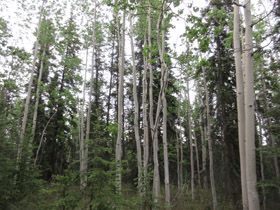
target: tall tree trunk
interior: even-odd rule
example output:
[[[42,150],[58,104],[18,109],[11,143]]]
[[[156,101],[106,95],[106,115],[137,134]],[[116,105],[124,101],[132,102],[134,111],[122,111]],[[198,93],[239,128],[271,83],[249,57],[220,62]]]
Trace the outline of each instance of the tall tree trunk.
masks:
[[[110,72],[110,76],[109,91],[108,98],[107,111],[106,124],[108,127],[110,118],[110,113],[111,97],[112,90],[113,74],[114,58],[115,42],[115,30],[114,28],[113,36],[111,57]]]
[[[206,103],[207,121],[207,134],[209,153],[209,165],[210,179],[212,195],[213,203],[213,209],[216,210],[217,210],[217,200],[215,183],[214,174],[213,154],[212,146],[211,129],[211,127],[210,111],[209,100],[209,95],[207,87],[206,78],[205,67],[202,67],[203,73],[204,89],[206,96]]]
[[[154,202],[158,202],[157,198],[158,199],[160,192],[160,180],[159,173],[158,152],[158,131],[156,123],[154,125],[153,110],[153,71],[151,62],[150,61],[148,62],[149,66],[150,77],[149,86],[149,101],[150,105],[149,116],[151,131],[152,135],[151,133],[153,144],[153,156],[154,166],[153,187],[153,192],[155,197]],[[151,7],[150,0],[148,0],[148,43],[149,49],[151,49],[152,45],[151,38]],[[152,58],[152,55],[151,50],[149,52],[149,60],[153,59]],[[159,111],[158,109],[157,112]]]
[[[243,209],[246,210],[248,209],[248,200],[247,191],[246,176],[245,141],[245,119],[244,96],[243,75],[242,68],[241,55],[241,51],[239,31],[240,26],[239,25],[240,21],[239,6],[235,5],[234,6],[234,41],[234,51],[235,61],[236,73],[237,99],[238,121],[238,129],[239,143],[240,165],[241,177],[242,199]],[[239,4],[239,0],[236,0],[236,3]]]
[[[192,199],[196,198],[195,197],[194,180],[194,165],[193,148],[192,134],[191,117],[190,99],[189,94],[189,63],[188,65],[189,59],[189,44],[187,38],[186,40],[186,73],[187,91],[188,110],[188,120],[189,138],[190,152],[191,170],[191,183]],[[198,172],[199,174],[199,171]]]
[[[270,108],[267,96],[267,90],[266,86],[264,73],[263,66],[263,59],[261,59],[260,69],[262,82],[262,89],[264,100],[265,106],[265,110],[266,112],[270,112]],[[278,160],[276,155],[273,155],[274,169],[276,177],[279,178],[280,176],[279,169]],[[268,130],[269,137],[272,148],[275,148],[275,136]],[[269,116],[267,120],[268,122],[268,126],[271,127],[273,125],[271,116],[270,118]]]
[[[41,83],[43,71],[44,59],[46,52],[45,48],[44,50],[43,48],[43,52],[40,65],[39,76],[37,82],[36,99],[34,109],[32,125],[31,138],[29,142],[29,148],[30,154],[31,156],[32,149],[32,145],[34,140],[36,128],[37,123],[38,105],[39,105],[40,93]],[[30,156],[29,159],[31,158]]]
[[[119,70],[119,77],[118,96],[118,132],[116,146],[116,182],[117,188],[120,192],[121,188],[121,164],[122,150],[121,139],[122,141],[123,123],[123,87],[124,67],[124,59],[125,39],[125,10],[124,8],[123,14],[122,33],[122,39],[121,43],[118,44],[121,45],[121,53],[119,57],[119,63],[120,61]]]
[[[143,143],[144,153],[144,166],[143,164],[144,170],[144,185],[146,186],[148,186],[148,180],[147,178],[148,174],[148,170],[149,152],[149,144],[148,129],[147,110],[147,69],[147,59],[145,56],[143,57],[144,63],[143,84],[142,104],[143,110],[143,121],[144,139]],[[146,37],[144,37],[144,46],[146,46]],[[147,191],[147,187],[146,188],[146,193]]]
[[[181,122],[181,91],[180,94],[178,106],[178,121],[179,126],[177,140],[176,146],[177,154],[177,167],[178,185],[178,190],[181,194],[182,190],[183,181],[182,178],[182,155],[181,151],[182,145],[182,139]]]
[[[200,112],[199,116],[200,130],[201,135],[202,149],[202,164],[203,180],[203,189],[206,190],[208,189],[207,175],[206,170],[206,163],[207,159],[206,161],[207,156],[206,145],[206,139],[204,133],[204,127],[202,123],[202,115]]]
[[[259,138],[259,145],[261,149],[263,145],[262,128],[262,118],[261,113],[260,113],[255,99],[256,114],[257,118],[257,122],[259,134],[258,136]],[[264,166],[263,154],[260,151],[260,158],[261,174],[261,179],[263,183],[265,181]],[[262,186],[263,200],[263,209],[266,210],[266,198],[265,187]]]
[[[169,168],[168,151],[167,132],[167,104],[165,90],[163,93],[163,139],[164,160],[164,174],[165,180],[164,178],[165,184],[165,197],[166,205],[169,206],[170,206],[170,192],[169,173]],[[163,75],[167,68],[164,60],[165,48],[165,31],[163,28],[162,33],[162,38],[161,36],[162,45],[162,59],[161,63],[165,65],[161,66],[162,70],[161,70]],[[163,7],[162,11],[163,15],[162,20],[162,27],[165,27],[164,17],[165,9],[165,0],[162,0]],[[168,83],[164,79],[163,84]]]
[[[81,175],[83,174],[84,168],[85,163],[83,162],[87,161],[84,159],[85,147],[84,140],[85,142],[84,129],[84,115],[85,97],[86,79],[87,72],[88,60],[88,48],[87,46],[86,53],[86,62],[84,74],[83,89],[83,95],[81,111],[81,116],[80,129],[80,133],[81,133],[79,145],[80,145],[80,171]],[[83,185],[84,180],[82,176],[81,176],[80,183],[80,189],[82,190],[84,187],[84,183]]]
[[[193,133],[195,146],[196,158],[196,164],[197,168],[198,182],[199,187],[201,187],[201,183],[200,172],[201,174],[200,168],[199,155],[198,144],[197,139],[195,133],[195,132]]]
[[[246,27],[245,36],[245,62],[246,60],[245,69],[245,79],[246,77],[245,86],[245,124],[246,132],[245,130],[246,150],[246,169],[247,189],[249,206],[249,210],[258,210],[260,209],[258,192],[257,191],[256,163],[255,144],[255,132],[254,109],[254,81],[253,58],[253,54],[252,31],[251,8],[251,0],[245,0],[245,13],[244,11],[245,17],[245,23]]]
[[[133,71],[133,88],[134,108],[134,128],[136,144],[137,154],[138,175],[138,186],[140,194],[141,196],[142,194],[142,169],[142,158],[141,145],[139,131],[139,125],[138,121],[139,113],[139,106],[137,94],[137,88],[136,79],[137,81],[136,74],[135,55],[134,49],[133,32],[132,21],[131,12],[129,9],[130,32],[131,48],[132,59]]]
[[[32,65],[30,77],[29,81],[28,86],[27,96],[25,101],[24,114],[23,118],[22,123],[19,141],[17,152],[16,167],[17,172],[19,169],[19,161],[21,160],[22,154],[23,143],[26,129],[28,113],[29,111],[29,107],[31,96],[31,91],[33,82],[35,66],[38,55],[39,40],[40,32],[41,21],[43,13],[45,1],[47,0],[43,0],[41,8],[40,13],[39,19],[37,32],[36,37],[36,42],[34,51],[34,55]]]
[[[94,2],[95,5],[94,14],[93,33],[92,38],[92,65],[91,70],[90,87],[88,105],[87,115],[86,128],[86,139],[88,142],[90,134],[91,114],[92,97],[93,91],[93,79],[95,63],[95,51],[96,39],[95,35],[96,29],[96,18],[97,20],[96,13],[97,6],[96,4],[96,0]],[[84,148],[83,152],[84,152],[83,160],[83,164],[82,181],[83,188],[86,188],[87,186],[87,178],[88,158],[88,143],[86,143],[85,145],[84,143]]]

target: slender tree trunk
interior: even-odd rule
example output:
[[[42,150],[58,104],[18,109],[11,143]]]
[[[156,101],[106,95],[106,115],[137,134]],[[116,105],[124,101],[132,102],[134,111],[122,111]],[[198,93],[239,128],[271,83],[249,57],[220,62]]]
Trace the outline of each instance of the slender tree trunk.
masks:
[[[270,112],[270,108],[267,96],[267,90],[266,86],[264,73],[263,70],[263,61],[261,58],[261,67],[260,67],[262,83],[262,89],[264,100],[265,106],[265,110],[266,112]],[[273,155],[274,169],[276,177],[279,178],[280,176],[279,169],[278,160],[276,155]],[[275,149],[275,136],[268,130],[269,135],[270,143],[273,149],[274,147]],[[268,117],[268,126],[271,127],[273,125],[271,117]]]
[[[148,129],[147,110],[147,59],[145,56],[143,57],[144,63],[143,84],[142,104],[143,110],[143,121],[144,139],[143,145],[144,151],[144,166],[143,164],[144,170],[144,184],[146,187],[146,191],[147,193],[148,180],[147,178],[148,174],[148,170],[149,152],[149,146]],[[146,37],[144,37],[144,46],[146,46]]]
[[[40,68],[39,72],[39,76],[37,82],[36,99],[34,109],[32,125],[31,138],[29,142],[29,148],[30,154],[31,156],[32,149],[32,145],[34,140],[36,128],[37,123],[38,105],[39,105],[40,93],[41,83],[43,71],[44,59],[46,52],[44,48],[41,60]],[[31,157],[32,156],[28,157],[31,158]]]
[[[159,173],[158,152],[158,131],[156,123],[154,125],[153,110],[153,71],[151,62],[148,62],[149,66],[150,77],[149,86],[149,101],[150,105],[149,116],[151,131],[152,135],[153,147],[153,155],[154,167],[153,186],[153,190],[155,198],[154,201],[158,203],[158,199],[160,192],[160,180]],[[148,43],[149,49],[151,49],[152,45],[151,38],[151,7],[150,0],[148,0]],[[152,58],[152,55],[151,50],[149,52],[149,60],[153,59]],[[158,109],[157,112],[159,111]]]
[[[165,180],[164,178],[165,184],[165,197],[166,205],[169,206],[170,206],[170,192],[169,173],[169,164],[168,155],[167,128],[167,104],[165,92],[164,90],[163,101],[163,140],[164,160],[164,174]],[[162,30],[162,54],[163,55],[165,54],[165,30]],[[163,12],[162,25],[164,28],[165,24],[164,20],[165,4],[165,0],[162,0],[163,8]],[[162,71],[163,75],[166,70],[166,66],[165,64],[162,66]],[[162,62],[163,63],[165,63],[164,59],[164,56]],[[163,83],[167,83],[167,81],[163,81]]]
[[[34,51],[34,55],[32,65],[30,77],[29,81],[28,88],[27,96],[25,101],[24,114],[21,129],[18,147],[17,151],[16,168],[17,172],[19,169],[19,161],[21,160],[22,154],[22,150],[25,133],[26,129],[28,113],[29,111],[29,107],[31,96],[31,91],[33,82],[35,66],[38,55],[39,40],[40,32],[41,21],[43,13],[44,7],[46,0],[43,0],[40,12],[39,20],[38,24],[38,28],[36,36],[36,42]]]
[[[246,169],[247,189],[249,206],[249,210],[258,210],[260,209],[258,192],[257,191],[256,163],[255,144],[255,132],[254,109],[254,77],[253,62],[253,58],[252,51],[253,53],[252,34],[251,6],[251,0],[245,0],[245,13],[244,11],[245,17],[245,23],[246,27],[245,36],[245,62],[246,60],[245,69],[245,79],[246,77],[245,86],[245,124],[246,132],[245,130],[246,150]]]
[[[57,112],[58,111],[55,111],[48,121],[46,125],[43,130],[40,140],[36,153],[35,159],[34,162],[34,167],[37,163],[37,162],[40,150],[42,146],[43,140],[45,133],[46,130],[49,124]]]
[[[142,169],[142,156],[140,139],[139,130],[138,115],[139,117],[139,106],[137,94],[137,88],[136,79],[137,81],[136,74],[135,55],[134,49],[133,32],[132,21],[131,12],[129,9],[130,32],[131,48],[132,59],[133,71],[133,88],[134,108],[134,128],[136,144],[137,154],[138,175],[138,186],[140,194],[141,196],[142,194]]]
[[[96,4],[96,0],[95,0],[94,5],[95,3],[94,16],[93,30],[92,41],[92,65],[91,70],[90,87],[88,103],[87,117],[86,126],[86,140],[89,141],[90,134],[91,114],[92,97],[93,93],[93,79],[95,63],[95,51],[96,39],[95,35],[96,29],[96,11],[97,7]],[[83,163],[82,182],[83,188],[84,190],[87,186],[87,179],[88,159],[88,143],[85,143],[83,152],[84,151]]]
[[[240,21],[239,6],[235,5],[234,6],[234,51],[235,61],[236,73],[237,99],[238,121],[238,129],[239,143],[240,165],[241,177],[242,199],[243,209],[246,210],[248,209],[248,200],[247,191],[246,176],[245,141],[245,116],[244,97],[243,74],[242,70],[241,53],[240,39],[239,34],[239,30],[240,26],[239,25]],[[236,0],[236,3],[239,4],[239,0]]]
[[[207,121],[207,135],[209,151],[209,163],[210,179],[212,195],[213,203],[213,209],[216,210],[217,210],[217,200],[215,183],[214,174],[213,154],[212,146],[211,129],[211,127],[210,111],[209,100],[209,95],[207,87],[206,78],[205,67],[202,67],[203,73],[204,89],[206,96],[206,103]]]
[[[119,78],[118,97],[118,131],[116,147],[116,181],[117,187],[120,192],[121,188],[121,164],[122,150],[121,139],[122,141],[123,123],[123,87],[124,67],[124,59],[125,39],[125,9],[123,12],[122,37],[122,40],[120,44],[121,46],[121,52],[119,60],[120,63],[119,68]]]
[[[191,117],[190,99],[189,94],[189,63],[188,65],[189,57],[189,46],[187,38],[186,40],[186,50],[187,48],[186,57],[186,73],[187,91],[188,109],[188,122],[189,136],[190,152],[191,170],[191,183],[192,199],[195,199],[194,179],[194,165],[193,148],[192,134]],[[199,174],[199,171],[198,172]]]
[[[108,97],[107,112],[106,123],[107,127],[109,125],[110,115],[111,98],[112,89],[113,75],[114,58],[115,42],[115,29],[114,31],[113,38],[113,42],[111,56],[110,74],[109,93]]]
[[[178,185],[178,190],[181,194],[182,190],[182,174],[181,159],[182,154],[180,152],[182,145],[182,139],[181,122],[181,93],[180,91],[180,96],[178,106],[178,121],[179,126],[177,140],[176,146],[177,154],[177,167]]]
[[[261,149],[263,145],[262,128],[262,117],[258,109],[258,107],[255,99],[255,103],[256,111],[257,121],[259,133],[259,145]],[[263,183],[265,181],[264,166],[263,154],[260,151],[260,158],[261,174],[261,179]],[[263,199],[263,209],[266,210],[266,194],[265,189],[266,188],[262,187]]]
[[[80,129],[81,135],[79,144],[80,146],[80,173],[83,174],[84,168],[85,162],[84,164],[85,158],[84,159],[85,155],[84,157],[85,150],[85,146],[84,142],[85,138],[84,133],[84,115],[85,97],[86,79],[87,70],[88,62],[88,47],[86,50],[86,64],[84,73],[83,90],[83,95],[81,111],[81,116]],[[84,187],[84,183],[83,185],[84,180],[83,177],[81,177],[80,182],[80,189],[82,190]]]
[[[206,139],[204,133],[204,127],[202,123],[202,115],[200,112],[199,116],[200,130],[201,135],[202,149],[202,163],[203,179],[203,186],[204,190],[207,190],[208,188],[207,176],[206,169],[206,163],[207,159],[206,161],[207,156],[206,145]]]
[[[200,168],[199,155],[198,144],[197,139],[195,133],[195,132],[193,133],[195,146],[196,158],[196,164],[197,168],[198,180],[199,187],[201,187],[201,183],[200,172],[201,174]]]

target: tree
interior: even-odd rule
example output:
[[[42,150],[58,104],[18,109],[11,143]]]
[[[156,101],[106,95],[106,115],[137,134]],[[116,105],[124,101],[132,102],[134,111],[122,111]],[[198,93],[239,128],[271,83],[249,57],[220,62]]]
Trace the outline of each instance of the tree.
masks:
[[[244,1],[245,9],[245,23],[246,27],[245,36],[245,89],[245,124],[246,132],[245,130],[246,152],[246,170],[247,188],[249,208],[251,210],[256,210],[260,209],[259,203],[259,199],[257,189],[256,165],[255,144],[255,131],[254,108],[254,87],[253,62],[253,58],[252,51],[253,53],[252,34],[251,6],[251,1],[249,0]]]
[[[239,27],[240,20],[239,7],[238,5],[234,5],[234,40],[234,50],[235,62],[236,74],[237,92],[236,97],[237,95],[237,100],[238,122],[238,130],[239,142],[240,164],[241,177],[242,197],[243,208],[244,210],[248,209],[248,197],[247,193],[246,174],[246,170],[245,147],[245,119],[244,98],[243,75],[241,59],[241,55],[240,38],[239,32],[240,26]],[[239,1],[236,1],[236,4],[239,4]]]

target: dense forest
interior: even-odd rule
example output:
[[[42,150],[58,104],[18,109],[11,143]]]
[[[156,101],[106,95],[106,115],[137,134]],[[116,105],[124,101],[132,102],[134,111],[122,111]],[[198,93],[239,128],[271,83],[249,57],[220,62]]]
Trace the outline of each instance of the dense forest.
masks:
[[[278,210],[280,205],[280,173],[279,169],[280,147],[280,2],[276,0],[243,1],[235,0],[182,1],[177,0],[2,0],[0,6],[0,210],[24,210],[79,209],[102,210],[111,209],[128,210],[132,209],[225,210]]]

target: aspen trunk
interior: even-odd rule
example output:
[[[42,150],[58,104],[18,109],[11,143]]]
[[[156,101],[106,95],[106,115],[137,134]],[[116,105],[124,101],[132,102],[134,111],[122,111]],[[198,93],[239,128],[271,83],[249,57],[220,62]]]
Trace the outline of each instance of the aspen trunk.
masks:
[[[170,192],[169,173],[169,168],[168,151],[167,132],[167,103],[166,98],[165,91],[163,91],[163,140],[164,160],[164,174],[165,180],[164,178],[165,184],[165,197],[166,205],[169,206],[170,206]],[[167,71],[165,61],[163,56],[165,53],[165,32],[166,31],[162,30],[162,50],[162,58],[161,63],[163,64],[161,67],[163,76],[164,76],[164,72]],[[165,0],[162,0],[163,7],[162,11],[163,15],[162,20],[162,25],[164,28],[165,24],[164,20],[165,4]],[[165,84],[168,82],[165,80],[163,80],[163,84]],[[158,32],[159,34],[159,29]]]
[[[121,53],[119,57],[119,63],[120,61],[119,70],[119,78],[118,97],[118,132],[116,146],[116,182],[117,188],[120,192],[121,188],[121,164],[122,150],[121,139],[122,141],[123,123],[123,92],[124,64],[124,58],[125,40],[125,9],[123,12],[122,37],[122,42],[118,44],[121,45]]]
[[[148,179],[147,181],[148,171],[149,152],[149,146],[148,129],[147,110],[147,70],[147,58],[145,57],[143,58],[144,62],[144,66],[143,81],[143,93],[142,98],[143,116],[143,121],[144,139],[144,145],[143,143],[144,151],[144,166],[143,164],[144,170],[144,183],[146,187],[146,191],[147,191]],[[146,46],[146,36],[144,39],[144,46]]]
[[[200,129],[201,136],[202,148],[202,164],[203,180],[203,189],[206,190],[208,189],[207,175],[206,170],[206,160],[207,156],[206,145],[206,139],[204,133],[204,126],[202,124],[202,116],[200,113],[199,117]]]
[[[257,121],[259,133],[259,143],[260,149],[263,145],[262,128],[262,117],[258,109],[258,107],[256,101],[255,99],[256,112],[257,120]],[[261,174],[261,179],[263,183],[265,181],[264,166],[263,154],[260,151],[260,158]],[[263,199],[263,208],[264,210],[268,209],[266,207],[266,196],[265,189],[266,188],[262,187]]]
[[[152,135],[153,147],[153,153],[154,167],[153,186],[153,190],[155,198],[153,201],[158,202],[157,198],[158,199],[160,192],[160,180],[159,173],[158,152],[158,130],[155,122],[155,124],[154,125],[153,110],[153,71],[152,66],[150,62],[148,62],[149,64],[150,79],[149,84],[149,101],[150,105],[149,116],[151,131]],[[151,7],[150,0],[148,0],[148,42],[149,50],[152,46],[151,37]],[[151,60],[152,56],[151,49],[149,55],[149,60]]]
[[[253,62],[253,58],[252,51],[253,53],[252,34],[251,5],[251,0],[245,0],[245,13],[244,11],[245,17],[245,23],[246,27],[245,36],[245,79],[246,77],[245,86],[245,124],[246,132],[245,130],[246,150],[246,168],[247,190],[248,196],[249,210],[260,210],[259,199],[257,189],[256,165],[255,142],[255,132],[254,109],[254,77]]]
[[[209,153],[209,165],[210,179],[212,195],[213,203],[213,209],[216,210],[217,210],[217,200],[215,182],[214,176],[213,153],[212,146],[211,129],[211,125],[210,112],[209,99],[209,95],[207,87],[206,78],[205,67],[202,67],[203,73],[204,89],[206,96],[206,103],[207,121],[207,134]]]
[[[36,36],[36,42],[34,52],[34,56],[33,58],[31,72],[29,81],[28,86],[27,96],[25,101],[24,114],[21,129],[18,147],[17,149],[16,168],[17,172],[19,169],[19,161],[21,160],[22,154],[22,150],[25,133],[27,123],[27,119],[29,110],[29,106],[31,97],[31,91],[33,82],[35,67],[36,62],[38,55],[39,40],[40,32],[41,21],[43,13],[44,7],[46,0],[43,0],[40,12],[39,20],[38,24],[38,28]]]
[[[86,140],[89,141],[91,118],[91,107],[92,103],[93,85],[93,79],[95,63],[95,56],[94,58],[95,53],[96,37],[95,38],[96,24],[96,0],[95,0],[94,19],[93,29],[92,42],[92,65],[91,70],[90,87],[88,103],[87,117],[86,124]],[[83,155],[82,178],[82,182],[83,188],[84,190],[87,186],[87,179],[88,159],[88,143],[84,143]]]
[[[242,199],[243,209],[246,210],[248,209],[248,199],[247,192],[246,175],[245,142],[245,120],[244,97],[244,87],[242,67],[241,56],[241,48],[240,43],[239,30],[240,26],[239,25],[240,21],[239,16],[240,16],[239,11],[239,6],[235,5],[234,6],[234,41],[234,53],[235,59],[236,77],[237,95],[236,93],[237,99],[238,121],[238,127],[239,145],[240,163],[241,179]],[[239,4],[239,0],[235,1]]]
[[[265,105],[265,110],[266,112],[270,112],[270,108],[267,97],[267,91],[266,87],[265,78],[263,70],[263,60],[261,60],[261,67],[260,67],[262,83],[262,89]],[[276,155],[273,156],[274,168],[275,174],[278,179],[280,175],[279,170],[278,160]],[[275,136],[268,130],[269,137],[272,148],[275,148]],[[273,125],[271,117],[268,117],[268,126],[271,127]]]
[[[31,156],[32,149],[32,145],[34,140],[36,128],[37,123],[38,105],[39,105],[40,93],[41,83],[43,71],[44,58],[46,53],[45,48],[43,51],[42,58],[40,66],[39,75],[37,82],[36,99],[34,109],[32,125],[31,138],[29,142],[29,148],[30,154]],[[30,156],[29,158],[31,158]]]
[[[186,40],[186,50],[187,48],[186,57],[186,76],[187,88],[187,92],[188,110],[188,120],[189,138],[190,152],[191,170],[191,183],[192,199],[196,198],[195,197],[194,180],[194,165],[193,148],[192,134],[191,117],[190,99],[189,94],[189,66],[188,62],[189,58],[189,46],[187,38]],[[198,172],[199,174],[199,171]]]
[[[137,94],[136,74],[135,55],[134,49],[133,32],[132,23],[131,12],[129,9],[130,32],[131,48],[132,59],[133,73],[133,88],[134,108],[134,128],[136,144],[137,154],[138,175],[138,186],[140,194],[141,196],[142,187],[140,189],[140,186],[142,186],[142,161],[141,147],[139,131],[139,125],[138,121],[139,111],[139,106]]]
[[[182,155],[181,151],[182,147],[182,140],[181,123],[181,92],[180,95],[178,106],[178,112],[179,130],[177,140],[176,151],[177,149],[177,167],[178,185],[178,190],[181,194],[182,190],[182,183],[183,185],[182,176]]]
[[[80,129],[80,133],[81,133],[79,145],[80,145],[80,173],[83,174],[85,162],[84,155],[85,151],[84,140],[85,142],[84,129],[84,112],[85,100],[85,96],[86,78],[88,62],[88,47],[86,50],[86,63],[84,75],[83,88],[83,95],[81,111],[81,116]],[[84,183],[83,185],[84,180],[82,176],[81,175],[80,184],[80,189],[82,190],[84,187]]]
[[[197,169],[198,181],[199,187],[201,187],[201,183],[200,172],[200,168],[199,155],[198,146],[197,139],[195,133],[195,132],[193,133],[195,146],[196,158],[196,163]]]

